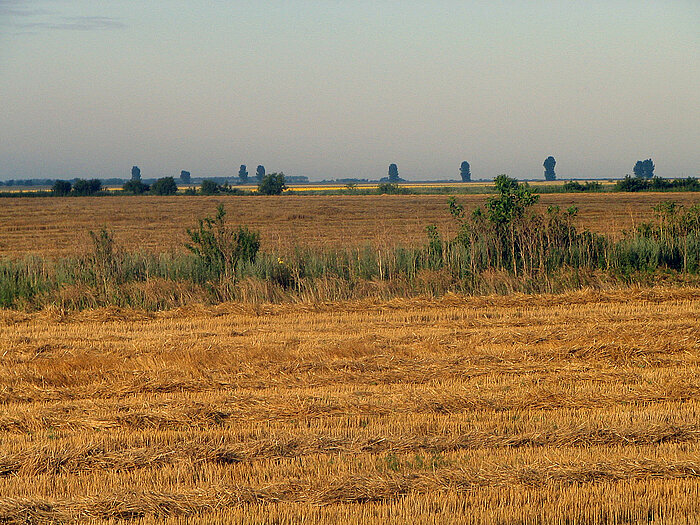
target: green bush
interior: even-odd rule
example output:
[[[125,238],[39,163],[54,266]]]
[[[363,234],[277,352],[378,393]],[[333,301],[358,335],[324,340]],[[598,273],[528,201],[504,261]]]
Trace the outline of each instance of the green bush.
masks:
[[[390,194],[394,195],[399,194],[410,194],[411,192],[408,188],[402,187],[397,183],[391,182],[383,182],[378,184],[377,189],[377,193],[382,194]]]
[[[133,179],[128,181],[122,186],[122,190],[126,193],[128,193],[136,195],[140,195],[148,192],[150,188],[148,184],[144,184],[141,180]]]
[[[68,181],[60,180],[56,180],[53,185],[51,190],[54,195],[59,196],[65,196],[70,194],[72,188],[72,184]]]
[[[564,183],[562,187],[565,192],[597,192],[602,191],[602,183],[594,181],[589,181],[582,184],[576,181],[569,181]]]
[[[210,179],[204,179],[200,187],[200,193],[203,195],[215,195],[221,193],[221,186],[216,182]]]
[[[256,232],[251,232],[248,228],[239,226],[235,231],[225,224],[226,211],[221,203],[217,208],[217,216],[199,219],[197,228],[186,230],[191,242],[186,244],[186,248],[196,255],[205,270],[211,277],[220,278],[234,278],[238,262],[254,262],[260,246],[260,234]]]
[[[101,191],[102,187],[102,182],[98,179],[91,179],[89,180],[77,179],[73,185],[72,194],[79,196],[89,196],[94,195]]]
[[[150,192],[155,195],[175,195],[178,189],[173,177],[165,177],[159,179],[151,185]]]
[[[649,184],[647,180],[637,177],[632,177],[628,175],[625,178],[617,182],[614,187],[615,191],[628,192],[636,192],[645,190],[649,188]]]
[[[287,187],[285,181],[285,177],[283,173],[272,173],[264,175],[258,186],[258,193],[265,195],[280,195]]]

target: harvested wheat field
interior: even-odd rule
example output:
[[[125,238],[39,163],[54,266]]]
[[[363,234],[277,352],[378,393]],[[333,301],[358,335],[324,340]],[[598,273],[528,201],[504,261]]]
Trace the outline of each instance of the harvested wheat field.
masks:
[[[247,196],[105,197],[57,198],[21,198],[3,199],[0,208],[0,256],[16,257],[31,254],[50,256],[74,255],[77,247],[88,242],[88,231],[105,227],[113,231],[116,241],[125,248],[157,251],[182,250],[187,237],[185,229],[196,225],[197,219],[214,213],[218,203],[225,204],[231,224],[243,224],[262,233],[263,249],[284,251],[294,246],[328,247],[339,246],[358,246],[369,243],[378,246],[414,245],[426,242],[425,227],[435,223],[447,236],[456,230],[447,208],[447,197],[439,195],[315,196],[284,195],[279,197]],[[617,234],[653,217],[652,206],[669,199],[687,206],[700,202],[700,195],[693,193],[605,193],[601,194],[542,194],[539,206],[557,205],[565,209],[572,205],[579,207],[579,225],[597,232]],[[457,197],[469,210],[483,203],[486,195],[465,195]]]
[[[52,308],[36,313],[0,310],[2,340],[0,370],[0,523],[105,522],[125,519],[135,523],[363,523],[700,523],[700,288],[659,288],[577,292],[554,296],[463,297],[315,304],[191,306],[185,309],[155,313],[110,309],[66,313]]]

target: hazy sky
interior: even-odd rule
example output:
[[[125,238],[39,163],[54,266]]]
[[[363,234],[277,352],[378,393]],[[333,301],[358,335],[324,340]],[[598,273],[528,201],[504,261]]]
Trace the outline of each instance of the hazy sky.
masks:
[[[542,177],[544,157],[555,155],[557,177],[619,177],[631,172],[636,160],[652,157],[661,177],[700,175],[700,1],[436,1],[386,0],[204,1],[0,0],[0,178],[129,177],[131,165],[139,165],[145,178],[177,175],[185,168],[195,176],[235,176],[243,162],[253,174],[256,166],[314,179],[344,177],[385,177],[389,163],[397,162],[401,176],[408,179],[457,178],[460,161],[469,160],[474,178],[491,178],[501,172],[521,178]]]

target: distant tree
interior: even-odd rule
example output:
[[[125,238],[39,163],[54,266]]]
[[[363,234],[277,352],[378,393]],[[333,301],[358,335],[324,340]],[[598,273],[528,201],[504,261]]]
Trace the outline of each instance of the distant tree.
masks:
[[[389,165],[388,176],[390,182],[398,182],[399,180],[399,175],[398,168],[396,164],[393,163]]]
[[[643,161],[638,160],[635,164],[633,170],[634,176],[638,178],[643,178],[644,174]]]
[[[256,171],[256,178],[258,182],[262,182],[263,178],[264,178],[266,173],[265,168],[263,165],[258,165]]]
[[[140,168],[137,167],[139,166],[133,166],[131,170],[131,180],[136,180],[140,181],[141,179],[141,172]]]
[[[556,159],[552,156],[548,156],[545,160],[543,165],[545,169],[544,177],[546,181],[552,181],[556,180],[556,177],[554,169],[556,164]]]
[[[191,175],[189,171],[182,170],[180,175],[180,179],[183,184],[190,184],[191,180]]]
[[[262,180],[258,185],[258,193],[266,195],[280,195],[287,187],[285,181],[285,177],[283,173],[273,173],[264,175]]]
[[[213,195],[221,193],[221,186],[216,182],[210,179],[203,179],[200,189],[200,193],[203,195]]]
[[[467,182],[471,181],[470,165],[467,161],[463,161],[461,164],[460,169],[460,175],[463,182]]]
[[[242,183],[246,183],[248,180],[248,173],[246,165],[245,166],[244,164],[240,166],[238,176],[240,180]]]
[[[156,195],[172,195],[176,194],[178,189],[173,177],[165,177],[159,179],[151,185],[150,192]]]
[[[72,188],[72,184],[68,181],[60,180],[56,180],[52,187],[52,193],[57,196],[65,196],[70,194]]]
[[[653,162],[652,159],[648,159],[643,162],[645,178],[646,178],[650,179],[654,177],[654,171],[655,167]]]
[[[654,171],[655,167],[652,159],[648,159],[643,161],[637,161],[633,169],[635,177],[642,178],[650,179],[654,177]]]
[[[135,180],[133,179],[123,184],[122,189],[124,192],[129,193],[136,195],[140,195],[146,192],[150,189],[149,185],[145,184],[140,180]]]
[[[92,179],[88,180],[78,179],[73,184],[72,194],[79,196],[88,196],[93,195],[97,193],[102,189],[102,185],[100,179]]]

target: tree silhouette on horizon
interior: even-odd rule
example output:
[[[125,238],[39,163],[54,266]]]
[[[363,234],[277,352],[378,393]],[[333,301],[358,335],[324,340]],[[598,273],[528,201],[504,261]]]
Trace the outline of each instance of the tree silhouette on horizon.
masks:
[[[544,177],[546,181],[552,181],[556,180],[556,177],[554,169],[556,164],[556,161],[554,157],[550,155],[545,160],[543,165],[545,169]]]
[[[460,175],[463,182],[467,182],[471,181],[470,165],[467,161],[463,161],[460,166]]]

